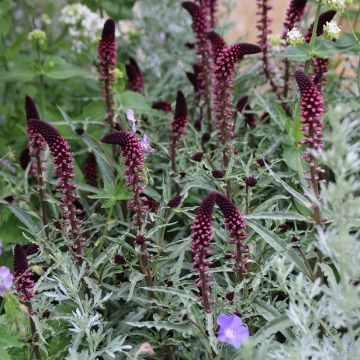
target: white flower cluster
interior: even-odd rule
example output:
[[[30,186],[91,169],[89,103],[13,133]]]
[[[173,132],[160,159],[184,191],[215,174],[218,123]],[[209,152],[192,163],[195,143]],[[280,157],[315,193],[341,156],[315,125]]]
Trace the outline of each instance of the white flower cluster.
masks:
[[[288,44],[292,46],[296,46],[300,45],[304,43],[304,39],[303,34],[299,31],[297,27],[293,27],[287,34],[287,40]]]
[[[340,10],[344,10],[346,7],[348,5],[352,3],[352,0],[323,0],[322,3],[325,6],[332,9]],[[320,1],[318,0],[317,0],[318,2]]]
[[[88,7],[79,3],[75,3],[64,7],[61,12],[60,21],[67,25],[69,28],[69,33],[72,38],[72,49],[79,53],[86,47],[86,42],[89,41],[93,43],[97,41],[101,30],[103,26],[103,21],[100,16],[96,13],[92,12]]]
[[[337,40],[339,37],[341,33],[341,29],[337,24],[335,20],[331,20],[333,21],[328,22],[324,25],[323,30],[325,37],[329,40]]]

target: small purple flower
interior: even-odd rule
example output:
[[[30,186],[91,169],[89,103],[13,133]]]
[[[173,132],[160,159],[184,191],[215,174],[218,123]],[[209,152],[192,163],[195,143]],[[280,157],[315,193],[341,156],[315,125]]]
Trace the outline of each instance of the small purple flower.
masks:
[[[0,266],[0,295],[9,290],[10,290],[13,282],[13,276],[10,270],[5,266]]]
[[[11,165],[8,159],[0,159],[0,164],[7,168],[10,172],[14,174],[16,173],[16,169]]]
[[[150,139],[149,137],[145,132],[142,139],[140,142],[141,148],[143,153],[150,153],[155,151],[155,150],[151,148],[150,143]]]
[[[136,122],[137,121],[135,117],[134,113],[132,109],[127,109],[126,111],[126,115],[127,119],[131,124],[132,132],[134,135],[137,131]]]
[[[217,322],[220,327],[220,330],[218,334],[218,340],[221,342],[225,342],[231,345],[236,349],[239,348],[242,343],[249,338],[249,329],[245,326],[244,326],[240,317],[234,314],[230,315],[220,314],[217,319]]]

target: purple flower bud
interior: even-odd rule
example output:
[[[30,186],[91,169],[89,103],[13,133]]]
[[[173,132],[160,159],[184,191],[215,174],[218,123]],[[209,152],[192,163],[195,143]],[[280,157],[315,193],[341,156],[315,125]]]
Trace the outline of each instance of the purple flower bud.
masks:
[[[248,187],[252,187],[256,186],[257,182],[257,179],[255,177],[251,176],[248,176],[244,178],[245,183]]]
[[[199,152],[195,154],[194,154],[191,159],[194,161],[199,162],[203,159],[204,154],[203,152]]]
[[[167,205],[168,206],[171,208],[175,208],[178,207],[182,199],[182,196],[178,195],[177,195],[173,197],[169,200],[169,201]]]
[[[225,171],[223,170],[213,170],[212,173],[213,177],[219,179],[223,178],[225,174]]]
[[[124,256],[120,254],[115,254],[114,259],[115,264],[120,265],[125,265],[127,262]]]

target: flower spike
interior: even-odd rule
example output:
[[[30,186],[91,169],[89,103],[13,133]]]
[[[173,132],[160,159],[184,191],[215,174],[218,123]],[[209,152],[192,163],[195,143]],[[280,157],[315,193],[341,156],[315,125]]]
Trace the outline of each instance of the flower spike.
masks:
[[[308,149],[319,150],[323,149],[323,134],[322,136],[323,120],[320,118],[324,111],[323,106],[322,94],[312,80],[310,76],[301,71],[296,71],[294,75],[301,95],[301,114],[303,127],[301,129],[304,135],[304,139],[300,141],[300,144],[306,144],[308,148],[305,150],[302,156],[302,160],[306,161],[309,165],[310,169],[310,176],[309,174],[309,170],[305,169],[305,179],[310,180],[312,188],[318,196],[319,184],[321,181],[319,178],[319,174],[324,172],[324,169],[318,167],[312,154],[308,150]]]
[[[198,210],[192,226],[192,237],[193,241],[191,249],[193,256],[193,272],[199,273],[199,279],[194,285],[201,289],[201,300],[206,311],[210,313],[210,292],[209,287],[213,286],[212,278],[212,274],[209,273],[209,269],[211,262],[208,258],[211,253],[210,249],[212,238],[212,214],[216,199],[216,193],[213,192],[207,195],[201,204]]]
[[[287,34],[294,26],[298,26],[303,15],[304,15],[305,9],[307,2],[307,0],[290,0],[290,3],[286,13],[286,15],[284,23],[284,30],[282,36],[283,39],[286,39]]]
[[[132,197],[130,202],[128,202],[128,207],[135,212],[133,220],[137,223],[139,230],[141,227],[141,222],[143,218],[143,214],[144,210],[142,201],[141,200],[141,194],[144,189],[144,180],[141,174],[144,172],[144,158],[140,142],[135,135],[130,132],[122,131],[116,131],[116,132],[108,134],[102,137],[101,141],[108,144],[117,145],[121,146],[121,153],[124,158],[126,182],[126,187],[132,191]]]
[[[109,126],[111,130],[115,128],[114,120],[113,103],[113,96],[112,83],[115,81],[114,70],[116,67],[116,54],[115,27],[115,22],[111,19],[107,19],[104,25],[101,38],[99,42],[98,49],[98,59],[99,57],[98,65],[99,81],[103,90],[103,96],[105,100],[107,116],[105,121]]]
[[[15,246],[13,258],[14,279],[16,282],[16,290],[19,296],[20,300],[24,301],[31,301],[29,300],[36,295],[33,290],[34,284],[33,278],[33,273],[29,269],[26,252],[21,245],[17,244]]]
[[[126,71],[128,79],[128,85],[130,89],[130,90],[141,93],[144,91],[144,86],[143,77],[140,69],[135,59],[130,57],[129,62],[125,66]]]
[[[73,172],[74,166],[71,164],[73,159],[70,147],[66,141],[55,128],[43,121],[34,119],[29,121],[27,130],[30,137],[35,134],[41,136],[47,143],[51,153],[54,158],[55,170],[55,174],[57,178],[57,191],[62,194],[60,202],[63,209],[62,216],[66,220],[65,225],[70,227],[70,229],[67,233],[68,237],[74,239],[76,243],[72,245],[76,250],[79,255],[84,255],[85,247],[84,238],[81,237],[80,232],[80,226],[81,222],[76,215],[80,212],[75,208],[74,203],[78,197],[74,192],[77,186],[73,183],[72,179],[76,176]]]

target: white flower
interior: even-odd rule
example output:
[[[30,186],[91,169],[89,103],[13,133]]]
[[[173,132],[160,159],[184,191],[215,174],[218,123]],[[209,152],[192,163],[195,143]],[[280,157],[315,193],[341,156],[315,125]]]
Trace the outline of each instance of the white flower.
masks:
[[[299,31],[297,27],[293,27],[287,34],[287,40],[288,44],[292,46],[296,46],[300,45],[304,43],[304,39],[303,34]]]
[[[322,3],[325,6],[332,9],[340,10],[344,10],[346,7],[348,5],[352,3],[352,0],[323,0]]]
[[[74,51],[80,52],[86,48],[86,41],[89,41],[93,43],[97,41],[102,29],[103,25],[103,21],[97,13],[93,13],[87,6],[77,3],[75,4],[67,5],[62,9],[61,14],[60,20],[69,27],[69,33],[72,38],[72,47]]]
[[[329,40],[336,40],[339,38],[341,31],[341,29],[337,24],[335,20],[333,20],[331,21],[326,23],[323,28],[324,36]]]

